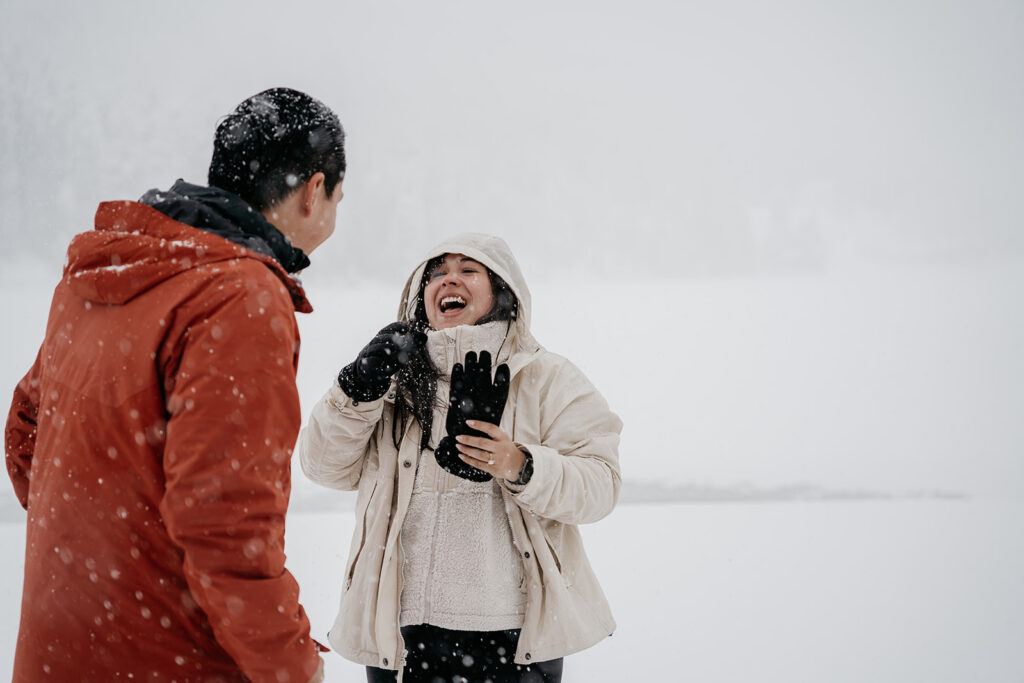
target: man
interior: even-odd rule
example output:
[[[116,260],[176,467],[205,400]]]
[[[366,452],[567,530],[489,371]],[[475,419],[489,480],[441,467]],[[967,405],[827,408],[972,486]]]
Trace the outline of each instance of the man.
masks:
[[[312,310],[300,286],[290,275],[310,264],[307,256],[333,232],[345,168],[344,133],[337,116],[321,102],[295,90],[271,89],[246,100],[217,126],[208,188],[177,181],[169,191],[150,191],[139,200],[101,203],[94,228],[73,238],[63,276],[54,293],[46,334],[34,366],[16,388],[6,428],[7,467],[16,492],[28,515],[22,613],[15,660],[14,681],[261,681],[301,683],[322,680],[322,663],[292,576],[284,567],[285,516],[290,490],[290,456],[301,423],[295,377],[299,338],[293,312]]]

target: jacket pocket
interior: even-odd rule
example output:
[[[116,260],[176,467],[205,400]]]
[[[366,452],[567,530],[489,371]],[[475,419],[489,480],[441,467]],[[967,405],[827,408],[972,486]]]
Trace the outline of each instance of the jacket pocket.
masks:
[[[566,586],[570,585],[568,578],[563,570],[563,566],[558,553],[550,541],[550,540],[545,537],[545,542],[559,575]]]
[[[374,476],[372,485],[368,494],[365,500],[356,511],[357,515],[358,531],[358,540],[353,543],[346,571],[343,590],[347,591],[351,585],[355,570],[356,565],[361,555],[366,543],[368,520],[367,511],[375,493],[378,483],[378,479]]]

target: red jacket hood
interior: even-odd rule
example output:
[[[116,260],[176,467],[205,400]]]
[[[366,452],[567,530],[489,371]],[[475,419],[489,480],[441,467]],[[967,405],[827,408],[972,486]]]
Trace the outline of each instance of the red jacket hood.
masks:
[[[98,303],[120,305],[173,276],[198,266],[244,258],[262,261],[280,278],[290,292],[296,312],[311,312],[312,308],[302,288],[273,258],[257,253],[217,236],[176,221],[146,205],[131,201],[101,202],[96,213],[94,230],[76,235],[69,246],[64,276],[73,292],[84,299]]]

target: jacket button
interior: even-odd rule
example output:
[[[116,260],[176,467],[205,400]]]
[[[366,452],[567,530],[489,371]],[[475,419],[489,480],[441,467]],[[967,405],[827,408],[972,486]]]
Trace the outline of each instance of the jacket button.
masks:
[[[528,559],[532,556],[531,555],[529,551],[528,551],[524,553],[524,557]]]
[[[388,659],[386,658],[385,657],[382,661],[384,666],[387,667],[388,665]]]
[[[387,397],[389,399],[393,399],[395,398],[395,394],[393,393],[389,393]]]
[[[526,653],[525,655],[525,659],[527,660],[531,660],[531,655],[530,653]]]
[[[410,468],[412,463],[408,460],[407,460],[403,462],[403,467],[408,468]]]

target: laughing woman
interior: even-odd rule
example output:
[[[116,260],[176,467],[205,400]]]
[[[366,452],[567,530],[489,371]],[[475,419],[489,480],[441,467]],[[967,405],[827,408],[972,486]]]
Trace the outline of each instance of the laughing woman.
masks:
[[[303,472],[318,484],[341,490],[358,490],[355,531],[344,575],[340,610],[328,639],[340,654],[367,667],[368,681],[560,681],[564,656],[594,645],[613,631],[615,624],[602,591],[586,557],[577,524],[599,521],[613,510],[621,484],[618,451],[621,422],[587,378],[566,359],[540,347],[529,330],[531,297],[518,265],[503,239],[466,233],[435,247],[411,274],[403,293],[397,320],[380,331],[339,376],[313,411],[300,439]]]

